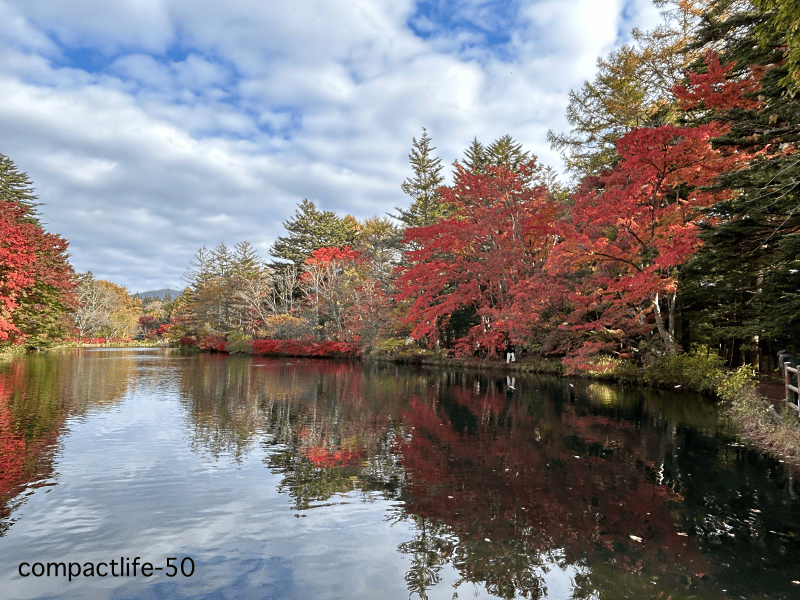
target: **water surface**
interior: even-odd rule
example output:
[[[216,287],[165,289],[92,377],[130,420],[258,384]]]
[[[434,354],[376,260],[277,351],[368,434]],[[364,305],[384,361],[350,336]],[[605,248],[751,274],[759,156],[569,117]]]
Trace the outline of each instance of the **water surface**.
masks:
[[[282,360],[204,355],[186,357],[163,349],[85,349],[0,362],[0,589],[4,598],[465,598],[796,598],[800,593],[800,487],[783,465],[736,442],[712,402],[693,396],[629,390],[603,384],[324,361]],[[20,576],[20,563],[130,563],[137,557],[165,569],[150,576],[77,576],[70,581],[51,566],[51,576]],[[169,578],[165,567],[170,556],[188,573]]]

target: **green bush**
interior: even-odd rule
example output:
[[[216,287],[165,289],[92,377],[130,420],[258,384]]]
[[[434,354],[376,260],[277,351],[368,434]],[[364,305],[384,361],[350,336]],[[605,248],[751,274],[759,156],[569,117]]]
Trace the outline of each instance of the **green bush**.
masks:
[[[226,351],[230,354],[247,354],[251,353],[251,347],[252,337],[240,332],[235,332],[228,336],[226,347]]]
[[[725,377],[725,372],[722,358],[715,354],[711,354],[701,351],[687,354],[665,355],[658,357],[654,363],[645,369],[644,378],[649,384],[655,387],[673,388],[679,386],[702,393],[714,394]]]

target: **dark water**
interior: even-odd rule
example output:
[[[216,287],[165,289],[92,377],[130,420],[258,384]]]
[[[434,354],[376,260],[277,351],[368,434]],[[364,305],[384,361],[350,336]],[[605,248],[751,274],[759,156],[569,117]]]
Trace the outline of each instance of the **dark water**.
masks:
[[[271,360],[203,355],[186,357],[163,350],[91,350],[24,358],[0,364],[0,598],[270,598],[325,599],[386,598],[713,599],[800,598],[800,485],[781,464],[734,442],[713,405],[696,397],[627,390],[600,384],[467,373],[317,361]],[[143,562],[152,563],[151,577],[141,575]],[[81,575],[63,576],[71,562]]]

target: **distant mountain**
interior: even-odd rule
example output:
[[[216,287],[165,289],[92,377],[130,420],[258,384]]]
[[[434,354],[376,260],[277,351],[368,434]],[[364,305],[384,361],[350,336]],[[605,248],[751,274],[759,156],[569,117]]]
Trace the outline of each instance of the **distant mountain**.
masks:
[[[142,299],[155,298],[164,299],[164,297],[168,295],[174,299],[182,294],[182,290],[168,289],[158,289],[160,290],[155,290],[143,292],[138,293],[139,298]]]

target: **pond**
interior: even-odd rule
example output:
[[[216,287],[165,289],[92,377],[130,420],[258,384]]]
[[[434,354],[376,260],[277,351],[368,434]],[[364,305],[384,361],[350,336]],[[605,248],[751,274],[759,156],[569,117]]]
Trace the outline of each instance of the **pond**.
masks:
[[[800,484],[783,465],[736,442],[714,403],[696,396],[627,389],[598,383],[361,363],[206,355],[183,356],[167,349],[85,349],[28,356],[0,363],[0,589],[4,598],[238,598],[313,599],[500,598],[607,599],[627,598],[784,599],[800,597]]]

